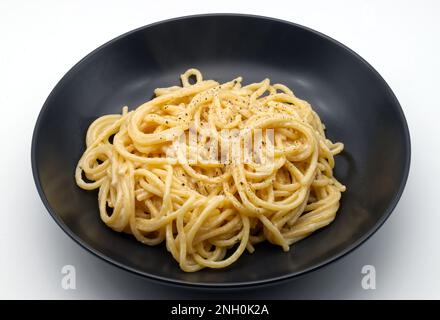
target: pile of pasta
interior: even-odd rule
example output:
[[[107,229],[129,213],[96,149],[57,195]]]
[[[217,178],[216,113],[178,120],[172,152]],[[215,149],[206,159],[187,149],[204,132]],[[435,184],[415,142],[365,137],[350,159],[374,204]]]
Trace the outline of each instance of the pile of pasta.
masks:
[[[269,79],[243,86],[241,77],[222,84],[212,80],[204,80],[198,69],[188,69],[181,77],[182,86],[155,89],[155,97],[130,112],[125,106],[120,114],[103,115],[91,124],[86,134],[86,149],[78,163],[75,174],[77,185],[86,190],[99,189],[98,198],[100,216],[103,222],[115,231],[130,233],[141,243],[152,246],[165,242],[167,249],[185,272],[192,272],[205,268],[224,268],[235,262],[246,250],[252,253],[259,242],[268,241],[288,252],[289,246],[332,222],[339,207],[341,194],[346,188],[333,177],[334,156],[343,150],[343,143],[334,143],[326,138],[323,123],[308,103],[296,97],[289,88],[281,84],[271,84]],[[225,143],[232,137],[220,134],[226,130],[235,130],[252,135],[253,130],[273,131],[272,143],[263,139],[259,148],[260,156],[267,160],[271,150],[270,161],[244,160],[242,154],[228,154],[228,161],[216,162],[202,161],[210,151],[206,146],[212,139]],[[176,141],[183,141],[189,154],[197,157],[198,161],[180,161],[174,151]],[[195,145],[188,142],[191,129],[197,133],[198,138]]]

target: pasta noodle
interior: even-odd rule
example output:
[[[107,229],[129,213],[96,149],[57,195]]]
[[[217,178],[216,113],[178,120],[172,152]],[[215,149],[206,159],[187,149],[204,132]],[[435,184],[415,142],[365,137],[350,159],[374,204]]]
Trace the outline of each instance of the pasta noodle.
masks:
[[[271,84],[269,79],[243,86],[241,77],[222,84],[212,80],[205,80],[198,69],[190,69],[181,75],[182,86],[155,89],[155,98],[130,111],[124,106],[121,114],[104,115],[91,123],[86,136],[86,149],[78,163],[75,174],[77,185],[86,190],[99,189],[98,198],[100,216],[103,222],[115,231],[129,233],[145,245],[157,245],[165,241],[168,250],[184,271],[192,272],[205,268],[224,268],[235,262],[246,251],[253,252],[256,244],[266,240],[288,252],[291,245],[330,223],[334,220],[344,186],[333,177],[334,156],[343,150],[343,143],[332,143],[324,134],[325,126],[307,102],[296,97],[289,88],[281,84]],[[221,162],[217,151],[221,150]]]

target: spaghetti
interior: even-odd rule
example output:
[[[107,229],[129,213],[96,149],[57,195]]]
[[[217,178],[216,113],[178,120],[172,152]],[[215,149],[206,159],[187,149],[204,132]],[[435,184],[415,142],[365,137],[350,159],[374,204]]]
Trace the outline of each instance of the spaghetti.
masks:
[[[199,70],[189,69],[181,76],[182,86],[155,89],[155,98],[130,111],[124,106],[122,113],[102,116],[91,124],[86,135],[86,149],[78,163],[75,174],[77,185],[86,190],[99,189],[98,198],[100,216],[103,222],[115,231],[131,233],[142,244],[155,245],[165,242],[168,250],[184,271],[192,272],[205,268],[224,268],[236,261],[246,250],[253,253],[255,244],[266,240],[288,252],[289,246],[332,222],[339,207],[340,195],[346,188],[333,177],[334,156],[343,150],[343,143],[333,143],[325,137],[325,127],[307,102],[296,97],[289,88],[281,84],[272,84],[268,80],[243,86],[241,77],[222,84],[212,80],[204,80]],[[212,161],[216,142],[222,146],[238,145],[239,152],[234,152],[234,148],[222,149],[222,161]],[[247,145],[247,141],[253,142],[250,153],[241,152]],[[188,156],[181,157],[182,152],[197,161],[188,161]]]

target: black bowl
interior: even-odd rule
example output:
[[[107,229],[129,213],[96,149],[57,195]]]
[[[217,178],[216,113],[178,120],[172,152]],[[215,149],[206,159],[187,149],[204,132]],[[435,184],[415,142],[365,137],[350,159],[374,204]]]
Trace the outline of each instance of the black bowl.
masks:
[[[92,52],[71,69],[56,86],[45,103],[37,121],[32,142],[32,166],[37,189],[45,205],[55,220],[67,234],[89,251],[122,268],[150,278],[176,284],[217,287],[233,287],[263,284],[293,277],[318,268],[337,259],[355,248],[375,232],[387,218],[397,203],[404,188],[410,165],[410,138],[404,115],[396,98],[384,80],[368,63],[348,48],[323,34],[293,23],[257,16],[225,14],[214,14],[179,18],[153,24],[130,32],[111,41]],[[163,246],[153,247],[144,246],[132,237],[112,231],[99,218],[96,192],[85,191],[77,187],[74,180],[74,168],[84,149],[86,129],[95,118],[108,113],[120,112],[122,106],[128,105],[131,110],[152,97],[153,88],[179,84],[178,76],[189,67],[199,68],[207,79],[225,81],[242,74],[245,83],[260,81],[265,77],[293,88],[296,95],[309,101],[326,125],[328,138],[345,143],[345,151],[337,157],[335,175],[347,186],[336,220],[329,226],[293,246],[287,254],[274,245],[260,244],[254,254],[245,253],[234,265],[222,270],[205,270],[195,273],[184,273]]]

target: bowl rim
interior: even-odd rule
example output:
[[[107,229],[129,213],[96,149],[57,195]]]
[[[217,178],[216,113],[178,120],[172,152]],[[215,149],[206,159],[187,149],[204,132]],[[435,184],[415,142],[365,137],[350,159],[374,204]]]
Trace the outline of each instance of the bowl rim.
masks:
[[[71,67],[57,83],[45,101],[38,115],[32,136],[31,149],[31,162],[33,178],[39,195],[46,209],[55,221],[67,235],[82,247],[99,258],[119,268],[155,282],[168,285],[188,288],[225,289],[244,288],[268,285],[305,275],[337,261],[352,252],[367,240],[383,225],[395,208],[402,195],[408,178],[411,161],[411,144],[408,124],[400,104],[397,98],[390,87],[380,74],[363,58],[350,48],[329,36],[310,28],[296,23],[281,19],[259,15],[236,13],[209,13],[205,14],[186,15],[163,20],[139,27],[114,38],[96,48]],[[53,96],[84,62],[106,47],[118,41],[139,31],[172,22],[210,17],[219,17],[245,19],[255,19],[267,22],[277,22],[306,31],[334,44],[361,62],[378,79],[393,103],[399,116],[398,120],[402,123],[404,132],[402,139],[407,150],[404,160],[403,174],[398,190],[394,195],[380,219],[365,233],[358,239],[335,255],[323,261],[303,270],[279,276],[259,280],[223,283],[207,282],[195,282],[169,278],[142,271],[124,264],[95,249],[79,237],[68,227],[51,206],[45,194],[40,180],[36,157],[36,146],[42,120]]]

